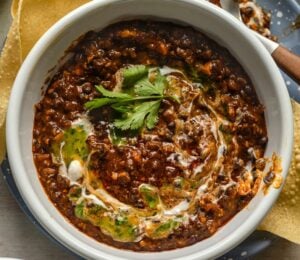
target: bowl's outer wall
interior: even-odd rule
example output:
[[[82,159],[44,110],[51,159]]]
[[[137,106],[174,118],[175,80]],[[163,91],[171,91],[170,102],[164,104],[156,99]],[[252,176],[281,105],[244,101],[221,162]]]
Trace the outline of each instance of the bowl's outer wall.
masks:
[[[261,192],[252,200],[248,207],[237,215],[213,236],[192,246],[178,250],[156,253],[140,253],[116,249],[97,242],[74,228],[57,210],[48,199],[39,181],[33,161],[31,148],[34,111],[33,107],[41,98],[41,88],[49,71],[63,55],[68,46],[76,39],[89,30],[98,30],[114,22],[135,17],[155,17],[166,20],[174,20],[193,25],[209,35],[222,45],[229,49],[246,70],[253,82],[260,100],[265,105],[269,140],[266,155],[270,156],[274,152],[282,156],[283,162],[284,176],[286,175],[291,154],[292,140],[292,114],[289,98],[283,81],[277,68],[269,55],[257,39],[248,34],[247,30],[228,14],[211,5],[201,1],[157,0],[115,0],[111,1],[98,1],[92,2],[76,10],[61,20],[44,35],[30,53],[24,63],[18,75],[13,88],[7,118],[7,137],[8,153],[17,186],[25,201],[33,214],[47,231],[70,249],[87,258],[114,259],[169,259],[204,259],[213,258],[222,254],[229,250],[239,243],[252,232],[268,211],[278,196],[279,190],[271,190],[266,197]]]

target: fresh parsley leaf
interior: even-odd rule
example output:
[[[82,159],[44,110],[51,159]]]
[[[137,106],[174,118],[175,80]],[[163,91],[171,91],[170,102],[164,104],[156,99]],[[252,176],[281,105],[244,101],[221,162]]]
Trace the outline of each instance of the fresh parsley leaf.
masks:
[[[154,83],[154,85],[150,82],[148,78],[143,78],[135,84],[134,90],[137,95],[142,96],[160,95],[162,96],[163,94],[163,89],[162,89],[158,87]]]
[[[148,115],[146,119],[146,125],[148,129],[153,129],[155,126],[158,120],[158,113],[160,106],[161,102],[156,101],[156,102],[151,108],[151,110]]]
[[[148,75],[148,68],[144,65],[134,65],[136,66],[131,66],[127,68],[123,69],[123,85],[126,87],[132,86],[133,85],[139,80]]]
[[[165,88],[166,88],[168,83],[166,77],[162,75],[158,72],[155,79],[155,83],[154,84],[157,90],[159,91],[160,95],[163,95]]]
[[[95,86],[95,87],[104,97],[113,98],[118,98],[122,99],[131,98],[133,97],[125,93],[118,92],[106,90],[103,86],[99,85],[100,86]]]
[[[131,104],[121,103],[115,103],[111,105],[112,108],[117,111],[121,113],[128,113],[133,109]]]
[[[85,103],[85,108],[89,110],[96,109],[94,108],[99,108],[106,105],[116,103],[122,101],[131,100],[133,97],[125,93],[117,92],[106,90],[103,86],[99,85],[94,87],[105,97],[103,98],[96,98],[92,100]]]
[[[135,106],[132,113],[129,113],[129,114],[126,118],[120,119],[115,120],[114,125],[118,128],[122,130],[126,130],[131,129],[133,130],[141,128],[144,124],[144,121],[148,119],[148,123],[148,126],[154,126],[153,122],[156,117],[155,114],[157,114],[159,106],[160,106],[161,100],[158,100],[154,101],[150,101],[144,102]],[[149,114],[151,114],[151,115],[149,119],[148,118]]]
[[[174,95],[170,96],[169,94],[168,98],[172,99],[174,101],[179,104],[180,104],[180,98],[178,96]]]
[[[90,110],[94,109],[99,108],[108,104],[110,104],[114,102],[114,100],[110,98],[96,98],[92,100],[85,103],[84,105],[86,109]]]
[[[158,115],[160,106],[162,99],[167,98],[172,99],[177,102],[179,102],[179,98],[170,96],[163,94],[168,84],[166,77],[160,74],[159,70],[156,67],[155,79],[151,82],[148,77],[149,69],[144,65],[136,65],[122,70],[123,76],[123,80],[121,88],[122,92],[118,92],[107,90],[102,85],[96,86],[97,91],[101,93],[104,97],[100,98],[96,98],[86,103],[85,106],[88,110],[99,108],[106,105],[110,105],[112,109],[120,113],[116,117],[114,124],[115,127],[123,131],[130,130],[136,130],[136,131],[145,126],[149,129],[154,128],[158,120]]]
[[[154,83],[151,83],[147,76],[146,77],[140,80],[135,84],[134,88],[137,95],[143,96],[158,95],[163,96],[165,88],[166,88],[168,83],[165,76],[161,75],[158,69],[155,78]]]

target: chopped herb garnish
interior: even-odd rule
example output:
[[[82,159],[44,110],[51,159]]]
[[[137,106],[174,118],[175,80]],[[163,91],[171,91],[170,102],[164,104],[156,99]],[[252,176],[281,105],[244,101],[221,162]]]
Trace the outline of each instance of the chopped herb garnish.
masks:
[[[85,218],[84,213],[84,204],[82,201],[80,204],[76,205],[75,210],[75,216],[81,219],[84,219]]]
[[[158,206],[160,202],[160,200],[158,192],[156,188],[148,184],[144,184],[146,183],[142,184],[141,184],[139,188],[139,191],[146,205],[150,207],[152,209],[156,209]]]
[[[60,139],[52,144],[52,151],[56,159],[59,161],[62,159],[65,163],[67,167],[68,167],[72,160],[79,160],[83,161],[87,158],[89,153],[89,149],[86,143],[87,135],[86,131],[84,129],[81,125],[77,126],[75,125],[65,130]]]
[[[179,102],[178,98],[165,95],[164,91],[168,85],[166,77],[160,74],[159,70],[152,70],[153,75],[151,82],[149,78],[149,69],[143,65],[136,65],[122,70],[123,76],[123,82],[121,90],[125,92],[110,91],[101,86],[96,86],[97,91],[101,93],[103,97],[94,99],[86,103],[85,104],[86,109],[90,110],[103,107],[103,106],[108,105],[113,109],[119,113],[114,122],[114,126],[119,129],[124,131],[127,130],[138,130],[145,126],[149,129],[154,128],[158,120],[158,114],[162,99],[168,98]]]
[[[104,211],[105,210],[102,206],[98,205],[94,205],[91,207],[87,208],[88,212],[88,215],[93,215],[97,214],[101,211]]]
[[[170,220],[163,221],[159,223],[153,223],[151,228],[146,231],[148,236],[152,238],[153,239],[160,239],[168,237],[171,233],[173,233],[175,229],[176,229],[180,226],[180,222],[174,219],[168,219]]]
[[[106,234],[110,236],[115,240],[123,242],[132,242],[136,240],[138,233],[138,221],[137,217],[122,217],[118,216],[114,218],[108,215],[106,216],[103,215],[98,222],[98,225],[104,234]]]

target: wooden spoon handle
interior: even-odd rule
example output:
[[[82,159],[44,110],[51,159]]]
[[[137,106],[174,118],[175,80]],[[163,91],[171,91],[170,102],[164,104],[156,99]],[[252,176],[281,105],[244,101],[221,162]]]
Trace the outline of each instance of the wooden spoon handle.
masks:
[[[300,85],[300,56],[297,55],[291,52],[287,49],[284,47],[280,45],[272,54],[272,56],[279,67],[292,78]]]

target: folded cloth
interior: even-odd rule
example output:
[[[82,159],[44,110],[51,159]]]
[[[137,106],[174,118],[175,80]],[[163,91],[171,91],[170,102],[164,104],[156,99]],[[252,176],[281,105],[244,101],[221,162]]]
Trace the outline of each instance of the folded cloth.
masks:
[[[261,224],[259,228],[273,233],[277,235],[287,239],[293,242],[300,244],[300,103],[292,102],[293,106],[294,118],[294,143],[292,159],[291,164],[289,169],[289,173],[285,183],[282,191],[278,200],[270,212]]]

